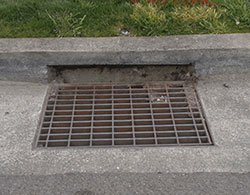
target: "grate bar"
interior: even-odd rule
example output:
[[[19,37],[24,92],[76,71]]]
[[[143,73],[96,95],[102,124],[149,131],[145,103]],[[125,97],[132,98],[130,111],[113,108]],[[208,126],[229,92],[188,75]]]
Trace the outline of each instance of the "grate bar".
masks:
[[[178,115],[188,115],[193,114],[191,113],[196,114],[201,114],[198,112],[192,112],[192,113],[188,112],[176,112],[173,114]],[[95,114],[95,117],[99,117],[99,116],[103,117],[108,116],[112,116],[112,114]],[[71,117],[71,115],[55,115],[52,117],[56,118],[67,117]],[[76,117],[81,117],[81,116],[86,117],[90,117],[93,115],[83,114],[78,114],[80,115],[75,114]],[[156,113],[155,116],[158,116],[171,115],[171,113]],[[115,115],[116,117],[121,116],[130,116],[130,114],[117,114]],[[151,113],[144,113],[143,116],[151,116]],[[48,115],[44,116],[44,118],[50,118],[51,116],[52,115]],[[143,114],[134,114],[134,116],[140,116]]]
[[[205,119],[204,115],[203,117],[203,112],[201,108],[201,107],[202,106],[198,107],[198,111],[199,111],[202,118],[202,120],[203,126],[205,130],[207,135],[210,135],[210,133],[209,133]],[[197,105],[199,101],[196,93],[195,92],[194,97],[197,103]],[[209,144],[213,144],[212,140],[210,136],[208,136],[208,140]]]
[[[166,90],[166,93],[169,106],[172,120],[173,121],[173,125],[174,129],[177,142],[177,144],[180,144],[180,141],[179,140],[176,126],[175,119],[173,112],[172,105],[171,104],[171,100],[169,98],[168,86],[165,86]]]
[[[133,103],[131,104],[139,105],[148,105],[146,104],[151,103],[153,105],[167,105],[170,103],[160,102],[156,102],[148,101],[150,102],[138,103]],[[114,103],[114,106],[129,106],[130,104],[131,103]],[[56,106],[69,107],[71,107],[75,105],[73,104],[56,104]],[[185,104],[186,106],[187,102],[171,102],[170,104],[176,105],[177,104]],[[92,106],[92,104],[77,104],[77,106]],[[95,105],[102,106],[110,106],[110,104],[97,104]],[[46,107],[53,107],[53,105],[49,105]]]
[[[129,89],[129,87],[130,86],[131,90],[131,92],[136,91],[145,91],[148,89],[146,88],[133,88],[133,85],[129,85],[128,86],[126,86],[127,88],[122,89],[122,88],[120,89],[112,88],[112,86],[108,89],[98,89],[98,92],[111,92],[112,90],[115,91],[123,91],[127,92]],[[93,88],[91,89],[80,89],[78,88],[77,90],[73,89],[63,89],[59,88],[59,91],[62,92],[70,92],[74,93],[76,91],[88,93],[86,92],[92,92]],[[183,87],[183,86],[181,87],[171,87],[172,90],[176,90],[185,89],[188,87]],[[148,85],[151,89],[155,90],[159,90],[161,91],[164,89],[160,88],[151,88],[149,84],[145,84]],[[140,86],[144,87],[145,85],[143,84]]]
[[[91,130],[90,133],[91,131],[90,136],[90,146],[94,145],[93,144],[93,134],[94,122],[94,118],[95,106],[94,101],[95,103],[95,85],[93,89],[94,90],[93,94],[94,93],[92,101],[93,101],[92,104],[92,108],[91,113],[92,111],[91,124]]]
[[[153,127],[153,125],[136,125],[136,128],[142,128]],[[177,127],[193,127],[193,124],[187,125],[189,124],[184,124],[182,125],[174,125]],[[105,126],[99,127],[101,126],[96,126],[93,128],[98,129],[112,128],[112,126]],[[173,127],[173,125],[155,125],[155,127]],[[132,126],[114,126],[114,128],[132,128]],[[51,127],[50,129],[68,129],[68,127]],[[91,127],[74,127],[71,129],[88,129]],[[197,126],[199,126],[203,127],[203,124],[197,124]],[[49,128],[43,128],[45,127],[41,128],[42,129],[47,129]]]
[[[193,127],[193,124],[180,124],[182,125],[177,124],[174,126],[179,127]],[[171,124],[168,124],[164,125],[155,125],[155,127],[173,127],[173,125]],[[109,126],[96,126],[93,128],[98,129],[108,128],[112,127],[111,125]],[[117,128],[116,127],[129,128],[133,127],[131,125],[127,126],[123,125],[125,126],[120,126],[116,125],[113,127]],[[137,128],[142,127],[154,127],[151,125],[136,125]],[[91,127],[87,127],[83,126],[84,127],[74,127],[71,129],[78,129],[89,128]],[[55,128],[59,129],[68,128],[66,127],[51,127],[51,129],[57,129]],[[197,124],[197,126],[203,126],[202,122],[201,124]],[[46,127],[42,127],[42,129],[46,129]]]
[[[190,109],[190,105],[189,103],[189,108],[192,118],[196,133],[197,137],[198,137],[199,143],[202,143],[199,131],[197,127],[197,124],[196,119],[191,108]],[[196,94],[192,93],[192,97]],[[195,104],[197,104],[197,100],[196,99]],[[204,119],[199,119],[202,120]],[[190,91],[191,93],[191,90]],[[187,93],[188,95],[188,92]]]
[[[174,110],[185,110],[183,109],[188,110],[189,108],[187,107],[174,107],[173,109],[172,107],[173,114],[174,112]],[[150,111],[150,108],[135,108],[132,110],[137,111]],[[155,111],[160,110],[158,111],[162,110],[164,111],[165,110],[170,110],[169,107],[165,107],[167,108],[156,108],[158,109],[154,108],[153,110]],[[118,109],[114,109],[114,111],[130,111],[130,109],[126,108],[122,109],[124,108],[120,108]],[[95,111],[112,111],[109,109],[95,109]],[[92,111],[92,109],[85,109],[87,110],[81,109],[76,109],[76,111]],[[67,112],[71,110],[71,109],[67,110],[56,110],[56,112]],[[46,112],[54,112],[54,110],[46,110]],[[198,107],[192,107],[192,109],[198,109]]]
[[[88,102],[92,101],[92,97],[91,99],[77,99],[76,102]],[[71,100],[71,102],[75,99],[58,99],[57,102],[70,102]],[[100,98],[96,99],[96,103],[97,102],[108,101],[106,100],[110,101],[110,99],[105,98],[103,99]],[[170,97],[170,100],[174,99],[175,100],[183,99],[186,97],[182,96],[180,97]],[[129,98],[118,98],[120,99],[115,99],[115,101],[129,101]],[[145,98],[139,98],[133,97],[134,102],[135,101],[140,100],[145,100]],[[53,101],[51,100],[49,100],[48,103],[52,103],[51,102],[53,103]],[[183,94],[184,96],[184,93]]]
[[[196,133],[196,130],[178,130],[178,133]],[[136,131],[136,134],[148,134],[146,133],[150,134],[154,133],[154,131]],[[55,136],[68,135],[68,133],[61,133],[57,132],[59,133],[51,133],[49,134]],[[175,133],[175,131],[156,131],[157,134],[168,133]],[[131,132],[127,131],[128,132],[125,131],[121,132],[114,132],[114,134],[118,135],[121,134],[131,134]],[[113,134],[110,132],[99,132],[97,133],[93,132],[93,135],[106,134],[111,135],[109,134]],[[90,133],[71,133],[74,135],[90,135]],[[204,130],[197,130],[202,133],[203,132],[207,132]],[[48,135],[45,133],[46,134],[41,133],[42,136]]]
[[[89,93],[91,94],[77,94],[77,97],[92,97],[93,93]],[[177,92],[170,92],[170,95],[185,94],[184,89],[180,89],[183,91]],[[65,97],[70,97],[74,98],[74,95],[72,94],[60,94],[60,98]],[[95,95],[102,97],[108,96],[109,98],[111,95],[111,90],[110,93],[106,94],[103,94],[101,93]],[[147,92],[143,92],[145,93],[132,93],[132,96],[140,95],[141,96],[146,96],[147,94]],[[128,94],[124,93],[118,93],[114,94],[114,96],[128,96]],[[153,93],[159,95],[164,95],[165,93],[166,92],[161,92],[155,93],[157,92]]]
[[[200,118],[176,118],[173,120],[178,121],[194,121],[198,120],[201,121],[204,119]],[[147,119],[134,119],[135,122],[146,122],[151,121],[153,120]],[[94,122],[113,122],[114,120],[95,120],[93,119]],[[54,124],[59,124],[68,123],[71,121],[55,121]],[[156,119],[153,121],[174,121],[171,119]],[[72,123],[90,123],[87,121],[72,121]],[[117,122],[131,122],[131,120],[115,120],[116,123]],[[47,121],[42,124],[51,124],[49,123],[51,122]],[[74,118],[73,116],[72,118]]]
[[[45,147],[48,147],[48,143],[50,135],[51,130],[52,128],[53,122],[53,118],[55,114],[56,102],[56,101],[58,97],[58,90],[56,90],[55,99],[53,109],[52,115],[50,121],[48,133],[46,140],[47,141]],[[50,97],[53,98],[53,96]]]
[[[136,140],[154,140],[154,138],[148,137],[150,138],[144,137],[146,138],[117,138],[117,140],[133,140],[131,141]],[[112,138],[108,139],[109,138],[104,138],[100,139],[92,139],[92,143],[94,141],[112,141]],[[65,140],[67,141],[68,139],[59,139],[57,140],[48,140],[48,142],[65,142]],[[187,137],[180,137],[177,139],[194,139],[192,138],[196,139],[198,137],[194,136],[191,136]],[[176,137],[174,136],[172,137],[159,137],[158,140],[165,139],[176,139]],[[75,140],[71,140],[74,141],[89,141],[89,139],[73,139]],[[201,138],[207,138],[207,136],[201,136]],[[41,141],[43,140],[39,141],[40,142],[47,142],[46,141]]]
[[[131,86],[129,86],[129,92],[130,98],[130,102],[131,116],[132,127],[133,141],[133,145],[136,145],[136,141],[135,136],[136,138],[135,133],[135,127],[134,129],[135,125],[134,118],[134,114],[133,101],[131,91]]]
[[[114,110],[114,94],[113,93],[114,87],[112,84],[112,145],[113,147],[115,143],[114,142],[114,135],[115,131],[114,127],[115,125],[115,121],[114,123],[115,118],[114,113],[115,115]]]
[[[74,122],[74,117],[75,109],[76,95],[76,90],[74,93],[74,97],[75,97],[73,102],[72,115],[70,122],[70,126],[69,137],[67,146],[69,147],[70,146],[70,142],[72,133],[72,130]]]

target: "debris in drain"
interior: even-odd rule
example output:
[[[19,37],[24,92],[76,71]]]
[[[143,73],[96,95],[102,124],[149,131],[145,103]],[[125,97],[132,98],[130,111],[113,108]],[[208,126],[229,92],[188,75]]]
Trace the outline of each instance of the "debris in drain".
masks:
[[[226,84],[224,84],[222,85],[226,88],[230,88],[230,86]]]
[[[55,90],[51,90],[49,94],[47,95],[49,95],[49,99],[50,101],[54,101],[56,97],[56,91]]]
[[[125,29],[120,29],[120,32],[118,32],[122,35],[128,36],[130,34],[129,30]]]
[[[186,81],[195,82],[199,79],[198,78],[194,73],[188,72],[186,73],[185,71],[181,71],[179,72],[175,72],[171,73],[173,77],[174,75],[175,79],[175,80],[179,81],[178,80]]]
[[[109,65],[93,65],[87,66],[64,66],[60,68],[56,67],[50,68],[50,76],[49,80],[54,82],[55,79],[55,84],[66,83],[87,83],[91,82],[95,83],[100,82],[131,82],[131,80],[136,83],[142,82],[155,81],[187,81],[185,80],[191,81],[195,80],[192,72],[192,67],[188,65],[121,65],[117,66]]]
[[[191,90],[185,90],[186,96],[187,101],[190,106],[193,107],[197,106],[197,100],[195,96],[194,97],[195,91]]]
[[[133,71],[134,72],[138,73],[140,76],[144,77],[144,78],[148,76],[148,74],[144,71],[146,70],[142,69],[134,68]]]
[[[160,95],[150,94],[150,101],[154,103],[168,102],[167,97],[168,96]]]

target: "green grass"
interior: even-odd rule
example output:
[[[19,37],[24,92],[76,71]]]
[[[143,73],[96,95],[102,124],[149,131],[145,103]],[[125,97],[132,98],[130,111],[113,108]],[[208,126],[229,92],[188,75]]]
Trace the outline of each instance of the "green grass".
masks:
[[[166,4],[158,6],[145,3],[145,0],[141,0],[139,4],[135,5],[131,5],[130,0],[45,0],[41,1],[35,0],[0,0],[0,37],[8,38],[21,37],[89,37],[112,36],[119,36],[120,29],[123,28],[130,30],[130,36],[154,36],[165,35],[188,34],[225,33],[250,32],[250,0],[210,0],[216,4],[212,7],[196,5],[192,6],[184,6],[181,4],[174,4],[172,0],[168,0]]]

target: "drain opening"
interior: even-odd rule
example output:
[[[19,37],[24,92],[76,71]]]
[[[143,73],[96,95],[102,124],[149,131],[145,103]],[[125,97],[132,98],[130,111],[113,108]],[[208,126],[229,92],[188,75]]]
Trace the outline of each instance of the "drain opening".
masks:
[[[44,148],[53,147],[75,147],[79,146],[88,147],[141,146],[165,146],[196,145],[212,145],[212,141],[206,123],[194,86],[188,85],[184,82],[150,82],[152,83],[134,84],[69,84],[59,85],[50,89],[46,102],[45,108],[36,143],[36,146]]]

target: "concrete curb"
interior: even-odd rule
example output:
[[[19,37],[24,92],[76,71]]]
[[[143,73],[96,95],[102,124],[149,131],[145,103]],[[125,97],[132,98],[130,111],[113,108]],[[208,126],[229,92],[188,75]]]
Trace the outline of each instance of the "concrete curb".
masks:
[[[250,173],[239,174],[237,173],[170,173],[166,174],[160,172],[152,174],[124,173],[115,174],[117,173],[107,173],[103,174],[93,173],[77,173],[48,175],[12,175],[0,176],[2,183],[0,183],[0,193],[12,195],[20,194],[65,195],[124,195],[139,194],[137,195],[152,194],[162,195],[167,194],[183,194],[187,195],[202,194],[216,195],[221,194],[235,195],[240,194],[249,194],[250,188],[249,184],[250,180]]]
[[[195,69],[198,75],[207,75],[219,73],[229,73],[246,72],[250,71],[250,33],[244,34],[205,35],[190,35],[162,37],[123,37],[101,38],[37,38],[9,39],[0,39],[0,80],[33,81],[45,81],[48,77],[48,66],[77,65],[175,65],[185,65],[191,63],[195,65]]]

